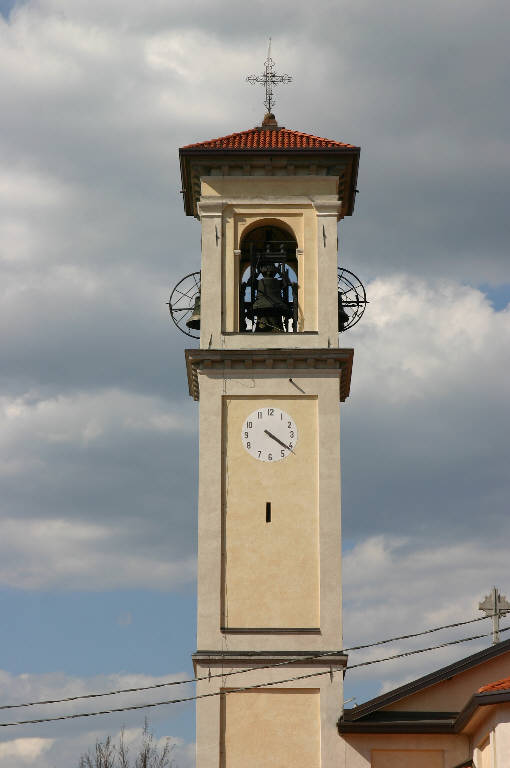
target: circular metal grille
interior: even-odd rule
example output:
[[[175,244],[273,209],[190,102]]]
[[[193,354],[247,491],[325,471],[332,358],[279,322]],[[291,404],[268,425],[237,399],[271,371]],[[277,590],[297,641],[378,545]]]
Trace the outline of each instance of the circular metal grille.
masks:
[[[200,270],[187,275],[178,282],[171,292],[168,303],[170,315],[172,320],[179,330],[186,335],[196,339],[200,338],[200,331],[188,327],[186,324],[190,319],[194,311],[196,299],[200,296],[201,276]]]

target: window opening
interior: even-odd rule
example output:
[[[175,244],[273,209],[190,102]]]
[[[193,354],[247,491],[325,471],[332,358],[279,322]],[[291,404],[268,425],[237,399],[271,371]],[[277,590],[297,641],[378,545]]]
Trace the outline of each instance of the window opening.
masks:
[[[278,227],[267,226],[256,228],[247,234],[242,243],[240,269],[239,326],[240,332],[254,332],[277,333],[298,331],[298,266],[296,253],[297,243],[289,233]]]

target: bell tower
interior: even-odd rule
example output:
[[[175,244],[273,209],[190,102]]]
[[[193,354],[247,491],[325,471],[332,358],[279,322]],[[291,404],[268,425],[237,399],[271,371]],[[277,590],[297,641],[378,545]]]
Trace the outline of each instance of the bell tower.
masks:
[[[194,277],[197,288],[184,330],[201,338],[199,348],[185,350],[189,390],[200,408],[198,591],[197,651],[193,655],[197,684],[197,768],[330,768],[343,764],[336,724],[342,709],[343,670],[347,660],[342,649],[340,475],[340,405],[349,395],[353,350],[339,347],[339,333],[349,316],[338,293],[337,222],[353,212],[359,147],[282,128],[269,113],[259,127],[179,149],[185,212],[202,222],[201,272]]]

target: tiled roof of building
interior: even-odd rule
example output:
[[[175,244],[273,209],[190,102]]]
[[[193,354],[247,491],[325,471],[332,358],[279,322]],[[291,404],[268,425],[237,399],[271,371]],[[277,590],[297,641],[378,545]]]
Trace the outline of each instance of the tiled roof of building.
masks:
[[[234,150],[299,149],[303,150],[326,149],[358,149],[356,146],[284,128],[263,128],[258,127],[232,134],[207,141],[191,144],[181,148],[185,150]]]
[[[510,677],[506,677],[497,681],[487,684],[483,686],[478,689],[478,693],[481,693],[493,691],[510,690]]]

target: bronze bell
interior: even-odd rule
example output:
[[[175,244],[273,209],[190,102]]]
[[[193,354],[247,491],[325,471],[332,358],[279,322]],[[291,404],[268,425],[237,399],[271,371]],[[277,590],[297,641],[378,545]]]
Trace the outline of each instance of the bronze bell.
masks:
[[[196,330],[200,330],[200,320],[201,300],[200,293],[195,297],[193,310],[192,314],[186,323],[186,325],[189,329]]]
[[[338,294],[338,322],[339,332],[345,331],[345,326],[348,322],[350,318],[348,314],[345,311],[343,307],[342,296],[340,292]]]
[[[253,310],[257,313],[271,313],[286,312],[287,306],[282,297],[281,288],[282,290],[282,281],[273,277],[262,277],[257,282],[257,295],[253,305]]]
[[[253,306],[253,311],[257,316],[256,331],[261,332],[280,332],[284,330],[282,320],[282,316],[287,314],[288,306],[282,296],[282,288],[283,284],[282,280],[275,277],[276,269],[273,264],[267,264],[261,267],[261,271],[263,276],[257,280],[257,294]]]
[[[262,277],[257,280],[257,295],[253,305],[253,309],[256,314],[272,314],[276,315],[285,313],[288,308],[282,297],[282,280],[275,278],[276,270],[275,264],[264,264],[261,268]]]

